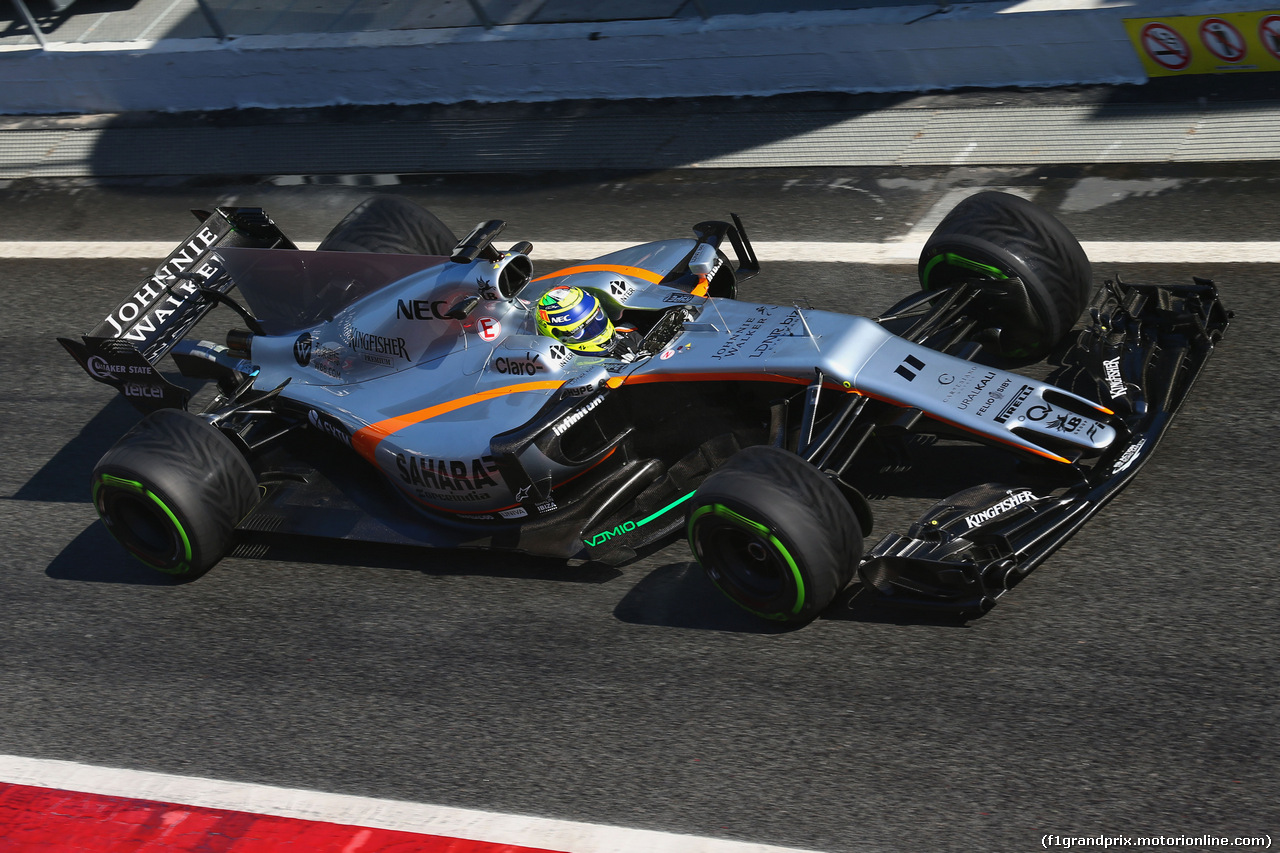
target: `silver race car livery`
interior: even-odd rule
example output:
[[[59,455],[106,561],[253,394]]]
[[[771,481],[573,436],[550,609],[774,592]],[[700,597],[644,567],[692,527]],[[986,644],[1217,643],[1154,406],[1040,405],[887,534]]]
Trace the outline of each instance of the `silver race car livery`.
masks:
[[[205,214],[191,236],[81,340],[59,339],[94,379],[115,387],[146,416],[100,462],[91,476],[95,503],[107,527],[131,553],[158,569],[189,578],[205,572],[244,538],[269,533],[448,548],[491,548],[551,557],[621,563],[683,534],[712,581],[734,601],[765,618],[799,624],[815,617],[855,578],[886,602],[974,615],[984,612],[1117,493],[1146,462],[1229,322],[1212,282],[1157,286],[1108,281],[1097,290],[1080,244],[1052,216],[1015,196],[989,192],[969,197],[941,222],[919,259],[920,288],[876,318],[745,301],[738,289],[761,269],[740,220],[700,222],[689,237],[639,244],[578,265],[535,276],[529,242],[495,248],[502,221],[485,221],[460,241],[429,212],[395,196],[377,197],[355,209],[314,252],[299,250],[261,209],[223,208]],[[1003,462],[930,508],[911,528],[864,547],[873,519],[864,481],[906,468],[924,438],[931,455],[950,445],[986,447]],[[586,353],[539,331],[539,299],[557,287],[575,287],[599,301],[618,334],[615,347]],[[191,393],[159,369],[167,356],[183,375],[214,382],[211,400],[191,412]],[[192,334],[213,308],[233,326],[216,342]]]

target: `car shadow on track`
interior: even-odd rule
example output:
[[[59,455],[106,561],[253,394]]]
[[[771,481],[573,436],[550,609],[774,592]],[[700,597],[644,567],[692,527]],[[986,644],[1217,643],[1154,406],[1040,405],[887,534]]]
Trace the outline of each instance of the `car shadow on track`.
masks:
[[[154,570],[134,559],[121,549],[99,520],[90,525],[67,545],[46,568],[46,575],[52,579],[100,583],[115,583],[145,586],[174,586],[180,584],[181,580]]]
[[[241,542],[227,559],[241,558],[273,562],[352,567],[353,572],[361,568],[402,569],[434,576],[483,576],[598,584],[611,581],[623,575],[619,569],[599,564],[569,565],[565,561],[495,552],[438,549],[332,540],[319,541],[297,537],[256,535]],[[88,582],[167,586],[199,582],[199,578],[174,577],[151,569],[127,554],[99,521],[85,528],[48,566],[45,574],[54,579]],[[209,571],[218,572],[217,564]]]
[[[409,545],[377,544],[356,541],[320,540],[304,537],[257,534],[247,538],[233,551],[231,556],[272,561],[355,567],[410,570],[433,576],[478,576],[561,581],[571,583],[601,584],[614,580],[623,574],[619,569],[597,563],[574,565],[562,559],[545,558],[509,552],[475,549],[426,548]]]
[[[696,562],[685,561],[662,564],[643,578],[628,592],[615,608],[614,615],[622,622],[654,626],[761,634],[786,634],[804,627],[782,625],[764,620],[740,608],[716,589]],[[839,594],[819,617],[817,621],[845,621],[886,624],[964,627],[968,621],[943,614],[917,613],[887,607],[875,601],[869,590],[856,581]]]
[[[664,563],[643,578],[623,597],[615,608],[614,615],[623,622],[656,626],[751,633],[783,633],[790,629],[763,620],[739,608],[716,589],[695,561]]]
[[[878,599],[872,589],[856,580],[838,595],[832,603],[818,616],[821,620],[844,621],[891,625],[917,625],[964,628],[977,617],[961,617],[943,612],[916,611],[894,606]]]
[[[126,432],[140,419],[140,415],[122,397],[114,397],[105,405],[33,475],[13,495],[13,500],[86,503],[90,501],[90,475],[98,460]]]

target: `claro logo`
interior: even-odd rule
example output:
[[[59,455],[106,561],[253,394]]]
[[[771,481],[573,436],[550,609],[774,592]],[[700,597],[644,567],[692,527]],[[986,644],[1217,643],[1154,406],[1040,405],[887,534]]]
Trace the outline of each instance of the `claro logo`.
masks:
[[[494,360],[493,365],[496,372],[509,375],[533,375],[544,370],[539,353],[526,352],[524,359],[501,357]]]

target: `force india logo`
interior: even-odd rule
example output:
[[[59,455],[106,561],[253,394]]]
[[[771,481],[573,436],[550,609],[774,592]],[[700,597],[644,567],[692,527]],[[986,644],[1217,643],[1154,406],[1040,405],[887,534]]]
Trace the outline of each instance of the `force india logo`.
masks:
[[[1027,489],[1013,494],[983,511],[970,515],[965,518],[969,530],[980,526],[985,523],[1006,513],[1021,505],[1036,500],[1036,495]]]

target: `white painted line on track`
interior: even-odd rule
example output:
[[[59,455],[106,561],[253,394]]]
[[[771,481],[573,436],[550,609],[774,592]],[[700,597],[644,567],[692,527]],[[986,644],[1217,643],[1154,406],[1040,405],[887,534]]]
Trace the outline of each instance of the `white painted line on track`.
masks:
[[[1280,242],[1087,242],[1081,243],[1092,262],[1099,263],[1160,263],[1165,264],[1280,263]],[[923,245],[923,240],[904,240],[880,243],[798,242],[762,242],[753,244],[761,262],[804,262],[885,265],[915,264]],[[0,241],[0,259],[65,260],[96,260],[119,259],[158,260],[168,256],[178,242],[78,241]],[[627,242],[535,242],[533,260],[561,261],[590,259],[635,245]],[[298,243],[300,249],[315,249],[317,243]]]
[[[114,796],[315,821],[428,834],[484,842],[581,853],[801,853],[792,848],[667,833],[379,799],[96,766],[63,761],[0,755],[0,782],[109,796]]]

